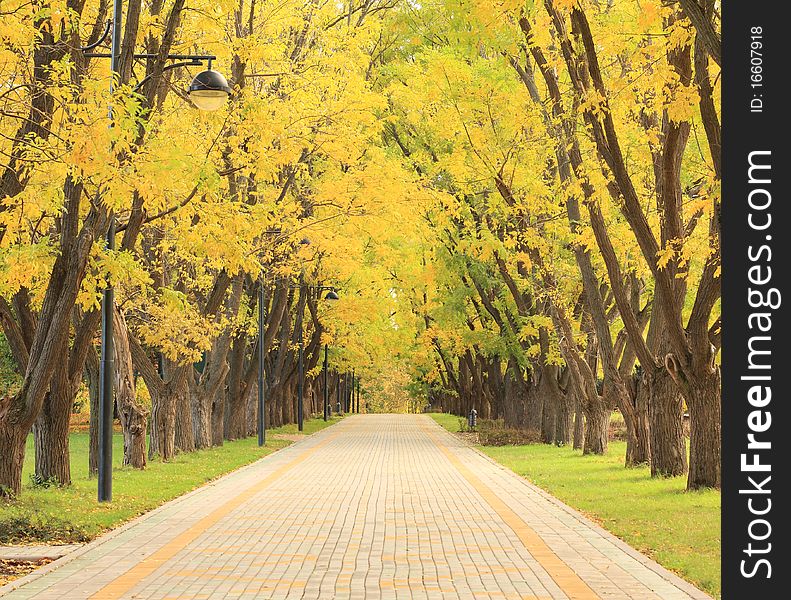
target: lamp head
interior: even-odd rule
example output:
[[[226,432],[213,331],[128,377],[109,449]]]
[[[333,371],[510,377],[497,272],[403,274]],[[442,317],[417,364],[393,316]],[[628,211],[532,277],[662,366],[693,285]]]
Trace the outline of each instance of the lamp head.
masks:
[[[188,89],[188,94],[190,99],[198,109],[206,111],[214,111],[222,107],[228,98],[231,90],[225,77],[220,73],[210,68],[197,74],[192,81]]]
[[[325,300],[332,301],[338,301],[340,298],[338,294],[337,294],[335,290],[329,290],[325,296]]]

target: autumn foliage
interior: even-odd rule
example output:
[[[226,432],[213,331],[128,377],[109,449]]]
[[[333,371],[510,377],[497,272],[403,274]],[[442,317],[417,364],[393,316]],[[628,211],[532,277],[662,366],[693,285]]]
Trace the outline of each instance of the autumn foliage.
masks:
[[[690,22],[687,3],[554,0],[534,3],[509,0],[198,1],[126,2],[118,84],[110,94],[109,62],[80,49],[100,39],[111,8],[109,0],[11,1],[0,3],[0,320],[19,380],[0,396],[0,486],[19,493],[25,438],[34,431],[37,476],[69,484],[68,417],[79,386],[86,382],[96,403],[101,290],[116,287],[118,404],[132,465],[239,438],[255,432],[258,355],[265,353],[268,424],[277,425],[295,420],[299,331],[304,342],[307,378],[306,412],[321,412],[323,346],[329,346],[331,405],[353,369],[361,378],[370,411],[426,403],[463,415],[474,407],[482,418],[503,418],[510,427],[534,431],[545,443],[574,443],[593,453],[606,452],[609,415],[617,407],[627,424],[627,464],[649,463],[655,476],[689,473],[689,487],[720,486],[719,259],[720,170],[718,4],[700,0]],[[216,54],[212,67],[225,74],[234,91],[224,108],[205,114],[190,104],[183,89],[201,66],[166,69],[166,54]],[[117,249],[109,252],[102,241],[112,215],[118,224]],[[266,323],[262,345],[257,334],[258,302],[263,285]],[[335,287],[341,299],[331,307],[314,286]],[[683,427],[684,412],[690,419],[689,464]],[[144,386],[151,404],[141,403],[135,386]]]

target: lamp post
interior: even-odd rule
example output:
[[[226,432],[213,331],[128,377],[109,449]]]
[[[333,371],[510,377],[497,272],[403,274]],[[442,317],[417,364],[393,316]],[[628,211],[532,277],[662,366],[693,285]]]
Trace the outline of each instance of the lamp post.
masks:
[[[330,407],[329,406],[328,372],[328,345],[325,343],[324,350],[323,375],[324,380],[323,393],[323,414],[325,423],[328,420]]]
[[[265,429],[266,425],[265,416],[265,399],[264,395],[265,391],[264,369],[265,359],[264,345],[265,307],[265,288],[262,268],[260,280],[259,293],[258,328],[258,414],[257,422],[258,438],[258,445],[262,447],[265,443]]]
[[[298,336],[298,393],[297,412],[298,430],[301,432],[304,428],[304,354],[303,327],[300,325]],[[330,301],[335,301],[340,300],[335,288],[330,286],[312,285],[305,284],[301,276],[299,285],[290,287],[300,289],[304,288],[308,294],[315,294],[317,298],[320,298],[322,292],[326,290],[327,292],[323,299]],[[325,344],[325,383],[326,381],[326,363],[327,357]],[[327,420],[326,407],[325,411],[324,419]]]
[[[304,426],[303,422],[304,418],[303,412],[304,410],[304,367],[303,328],[300,326],[299,331],[298,368],[298,404],[297,408],[298,416],[298,430],[303,432]]]
[[[99,454],[98,467],[98,502],[108,502],[112,501],[112,426],[114,395],[113,321],[114,299],[114,288],[110,283],[103,292],[101,307],[101,351],[99,381],[99,424],[98,447]],[[167,55],[168,60],[186,61],[167,66],[164,71],[182,66],[199,65],[208,60],[208,70],[200,73],[195,77],[188,91],[189,96],[197,108],[204,110],[215,110],[221,107],[230,94],[230,88],[221,73],[211,70],[211,61],[217,57],[207,55]],[[86,57],[109,58],[111,73],[110,93],[115,92],[115,76],[119,71],[122,37],[123,0],[113,0],[113,18],[98,41],[82,49]],[[115,249],[116,220],[112,213],[106,234],[106,248],[111,251]],[[87,52],[102,44],[112,30],[109,54]],[[133,54],[138,59],[157,58],[155,54]],[[112,125],[114,117],[112,107],[109,107],[109,117]],[[135,91],[139,90],[146,78],[135,87]]]
[[[265,431],[266,427],[265,384],[265,336],[266,304],[264,270],[262,266],[259,278],[258,319],[258,382],[257,405],[257,427],[258,443],[259,447],[264,446],[266,442],[266,436]],[[282,229],[270,229],[262,231],[264,235],[282,235]]]
[[[343,398],[344,412],[347,413],[349,412],[348,393],[350,373],[348,371],[344,373],[344,377],[343,381],[344,385],[343,392]]]
[[[336,401],[337,411],[339,414],[343,412],[341,402],[341,374],[336,372],[338,381],[337,380],[336,393]]]
[[[343,412],[345,415],[348,411],[347,400],[346,394],[347,396],[347,386],[348,372],[344,372],[342,376],[342,384],[343,386],[341,396],[341,404],[343,408]]]

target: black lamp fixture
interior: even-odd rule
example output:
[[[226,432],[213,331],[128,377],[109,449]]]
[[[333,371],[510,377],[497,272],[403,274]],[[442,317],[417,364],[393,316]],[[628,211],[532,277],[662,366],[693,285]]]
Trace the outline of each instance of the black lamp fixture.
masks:
[[[112,498],[112,468],[114,388],[113,328],[114,288],[111,283],[103,292],[101,312],[101,351],[99,373],[99,393],[100,399],[98,415],[99,424],[98,445],[98,501],[109,502]],[[186,66],[199,66],[206,60],[208,68],[194,78],[187,92],[190,98],[197,108],[208,111],[220,109],[229,96],[231,91],[227,81],[220,73],[212,70],[212,61],[216,59],[214,55],[180,54],[166,54],[167,61],[177,61],[162,68],[162,72]],[[114,75],[111,79],[110,92],[116,91],[117,81],[115,75],[119,73],[122,40],[123,0],[112,0],[112,18],[106,22],[104,31],[97,41],[80,48],[86,58],[101,58],[110,60],[110,71]],[[112,212],[105,237],[108,250],[115,250],[116,219]],[[139,60],[161,60],[160,55],[153,53],[133,53],[133,58]],[[152,75],[148,74],[133,88],[133,92],[139,92]],[[104,45],[109,36],[110,40],[109,52],[92,52]],[[115,117],[111,106],[108,111],[111,122]]]
[[[330,289],[325,296],[325,300],[332,301],[338,301],[340,298],[336,291],[334,289]]]
[[[213,111],[217,110],[223,106],[228,98],[231,90],[225,77],[220,73],[212,69],[210,60],[208,69],[197,74],[192,81],[187,92],[190,99],[197,108],[204,111]]]

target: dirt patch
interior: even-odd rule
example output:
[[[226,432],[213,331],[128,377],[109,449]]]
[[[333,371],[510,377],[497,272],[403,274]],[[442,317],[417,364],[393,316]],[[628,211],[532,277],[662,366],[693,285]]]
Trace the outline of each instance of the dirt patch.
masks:
[[[469,443],[485,446],[524,445],[540,443],[540,434],[536,431],[518,429],[506,426],[502,419],[497,420],[479,419],[475,430],[470,430],[465,420],[459,418],[459,431],[455,434]]]
[[[93,536],[87,531],[66,521],[45,513],[36,512],[32,514],[15,515],[0,517],[0,545],[15,544],[39,544],[43,543],[54,544],[66,544],[83,543],[89,541]]]
[[[22,577],[30,573],[36,569],[51,562],[53,559],[42,559],[35,561],[24,561],[5,559],[0,559],[0,586]]]
[[[477,432],[456,432],[455,435],[467,443],[473,445],[479,444],[479,437]]]

